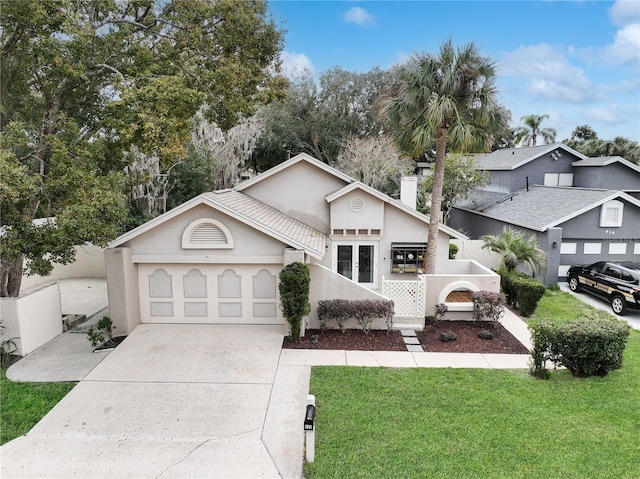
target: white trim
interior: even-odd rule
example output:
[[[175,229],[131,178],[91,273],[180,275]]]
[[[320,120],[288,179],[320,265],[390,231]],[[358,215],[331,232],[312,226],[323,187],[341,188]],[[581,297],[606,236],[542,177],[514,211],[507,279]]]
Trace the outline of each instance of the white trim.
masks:
[[[209,218],[200,218],[189,224],[185,229],[182,236],[182,249],[233,249],[233,238],[229,229],[221,222],[215,219]],[[192,243],[192,235],[195,230],[202,225],[211,225],[220,229],[226,238],[226,243]]]
[[[618,200],[611,200],[602,204],[601,208],[599,226],[602,227],[621,227],[623,218],[624,207],[624,203]],[[611,219],[607,218],[609,211],[615,211],[615,218]]]
[[[351,270],[352,278],[344,277],[364,287],[371,289],[378,289],[379,277],[379,266],[380,246],[379,241],[372,241],[368,240],[360,241],[345,241],[334,241],[332,248],[332,268],[333,272],[340,274],[338,271],[338,246],[352,246],[352,253]],[[373,246],[372,258],[373,260],[373,268],[371,275],[373,282],[359,282],[357,277],[359,264],[358,263],[359,246]]]
[[[132,261],[135,265],[136,263],[147,264],[238,264],[283,264],[284,256],[274,256],[260,255],[254,256],[244,255],[240,256],[228,255],[219,256],[215,255],[196,255],[185,254],[181,255],[132,255]]]

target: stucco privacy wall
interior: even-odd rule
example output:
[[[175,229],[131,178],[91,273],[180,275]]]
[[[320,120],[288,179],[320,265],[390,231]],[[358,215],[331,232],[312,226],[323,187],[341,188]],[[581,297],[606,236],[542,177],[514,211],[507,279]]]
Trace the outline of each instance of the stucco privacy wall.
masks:
[[[60,279],[81,278],[106,278],[106,272],[103,251],[100,247],[90,244],[75,247],[76,254],[74,262],[68,265],[54,264],[54,268],[51,274],[47,276],[31,275],[33,276],[23,276],[21,286],[21,290],[26,290],[41,285],[47,284]]]
[[[386,298],[374,291],[361,286],[331,270],[321,265],[312,263],[308,265],[310,270],[311,283],[310,284],[310,312],[308,318],[308,328],[317,329],[320,325],[317,313],[318,301],[327,299],[372,300],[386,300]],[[373,329],[382,329],[386,328],[383,321],[376,321],[373,325]],[[347,323],[347,327],[359,328],[357,324]]]
[[[460,290],[500,292],[500,276],[486,267],[475,261],[461,260],[447,260],[441,271],[446,271],[446,274],[423,275],[419,276],[426,282],[426,310],[425,315],[432,315],[436,304],[443,302],[451,291]],[[469,312],[457,312],[452,309],[447,314],[448,319],[471,319]]]
[[[18,349],[16,354],[23,356],[30,353],[63,332],[59,285],[56,283],[48,285],[25,292],[18,298],[0,298],[3,323],[6,329],[3,335],[3,340],[18,338],[14,340]]]
[[[109,302],[109,313],[118,334],[129,334],[140,322],[140,306],[138,282],[138,266],[132,262],[132,249],[128,247],[107,248],[104,253],[107,273],[107,287]]]
[[[249,186],[238,185],[237,189],[323,232],[329,231],[330,222],[329,211],[329,206],[325,198],[328,192],[333,192],[345,186],[347,182],[306,161],[300,161],[281,171],[276,172],[267,177],[263,175],[258,177],[260,181]]]

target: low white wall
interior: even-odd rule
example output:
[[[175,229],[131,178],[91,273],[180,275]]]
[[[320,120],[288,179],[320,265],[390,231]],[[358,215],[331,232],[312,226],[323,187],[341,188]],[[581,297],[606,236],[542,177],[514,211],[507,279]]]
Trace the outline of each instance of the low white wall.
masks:
[[[21,288],[22,291],[53,282],[60,279],[81,278],[106,278],[106,273],[103,249],[93,245],[76,246],[76,258],[73,263],[66,265],[56,264],[51,274],[43,277],[38,275],[28,276],[23,276]]]
[[[446,274],[421,275],[426,283],[425,316],[434,316],[434,309],[436,304],[443,302],[451,291],[460,290],[500,292],[500,276],[486,267],[475,261],[455,260],[449,260],[443,271],[458,273]],[[446,314],[448,319],[471,319],[472,307],[466,303],[450,303],[450,311]]]
[[[323,300],[337,299],[358,300],[384,300],[388,299],[376,292],[360,285],[337,273],[323,266],[316,264],[309,264],[311,280],[310,291],[310,304],[311,308],[308,317],[308,328],[317,329],[320,325],[317,313],[318,301]],[[372,324],[374,329],[386,328],[383,320],[377,320]],[[354,320],[353,324],[346,323],[348,328],[361,328]]]
[[[456,255],[456,260],[473,260],[490,269],[497,269],[500,264],[500,256],[496,253],[492,252],[488,249],[483,249],[484,242],[480,240],[465,240],[451,239],[449,243],[457,245],[459,249]]]
[[[6,328],[2,336],[2,341],[14,338],[19,351],[15,353],[23,357],[33,351],[63,332],[59,285],[54,283],[42,287],[26,291],[17,298],[0,298],[0,304],[2,311],[3,324]]]

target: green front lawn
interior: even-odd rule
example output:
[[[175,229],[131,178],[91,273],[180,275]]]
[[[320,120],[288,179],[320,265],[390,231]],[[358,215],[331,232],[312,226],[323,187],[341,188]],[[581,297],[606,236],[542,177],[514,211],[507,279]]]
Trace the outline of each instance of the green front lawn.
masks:
[[[536,380],[524,370],[425,369],[354,368],[348,367],[316,367],[312,370],[311,393],[316,395],[317,409],[315,463],[305,465],[305,474],[308,479],[333,478],[536,478],[640,478],[640,333],[633,330],[626,349],[623,368],[603,378],[574,379],[565,371],[557,371],[549,381]],[[584,307],[578,300],[565,311],[566,293],[548,292],[531,321],[549,315],[572,319],[577,308]]]
[[[9,381],[6,377],[6,370],[3,366],[0,373],[0,444],[3,444],[26,433],[45,415],[74,387],[76,383],[19,383]]]

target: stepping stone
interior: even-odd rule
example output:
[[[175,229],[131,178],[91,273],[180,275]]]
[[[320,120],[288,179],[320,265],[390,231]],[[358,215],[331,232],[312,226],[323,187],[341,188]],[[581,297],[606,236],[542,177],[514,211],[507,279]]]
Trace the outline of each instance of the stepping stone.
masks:
[[[419,345],[420,343],[417,337],[403,337],[405,344],[415,345]]]
[[[415,337],[416,335],[416,331],[414,330],[410,330],[404,329],[406,330],[401,330],[401,335],[404,337]]]
[[[424,352],[422,346],[418,345],[411,345],[409,344],[405,347],[407,347],[407,351],[412,352]]]

